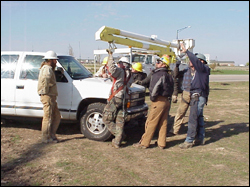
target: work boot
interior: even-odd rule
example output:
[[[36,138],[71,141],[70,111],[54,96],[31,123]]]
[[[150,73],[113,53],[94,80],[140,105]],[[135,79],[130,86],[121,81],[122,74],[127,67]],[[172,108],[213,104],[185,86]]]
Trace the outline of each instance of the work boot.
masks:
[[[46,144],[51,142],[51,139],[47,137],[43,136],[45,137],[42,137],[42,143],[46,143]]]
[[[58,143],[59,141],[56,137],[55,139],[51,139],[51,143]]]
[[[157,144],[159,143],[156,141],[155,144],[155,146],[158,146],[161,150],[162,148],[162,150],[166,148]]]
[[[112,139],[112,147],[116,148],[117,149],[121,147],[115,142],[115,139]]]
[[[52,138],[51,143],[58,143],[59,141],[57,137],[55,137],[57,136],[53,134],[52,136],[51,134],[51,140]]]
[[[194,146],[203,145],[205,144],[205,140],[203,139],[204,140],[196,139],[195,138],[194,145]]]
[[[134,142],[133,147],[137,148],[141,148],[146,149],[147,147],[142,145],[139,143],[135,143]]]
[[[180,148],[183,149],[187,149],[192,147],[193,145],[193,143],[190,143],[185,141],[185,142],[179,145]]]
[[[127,137],[126,134],[122,134],[122,137],[121,142],[123,142],[126,138]]]
[[[49,143],[49,139],[42,139],[42,143],[47,143],[45,144]]]

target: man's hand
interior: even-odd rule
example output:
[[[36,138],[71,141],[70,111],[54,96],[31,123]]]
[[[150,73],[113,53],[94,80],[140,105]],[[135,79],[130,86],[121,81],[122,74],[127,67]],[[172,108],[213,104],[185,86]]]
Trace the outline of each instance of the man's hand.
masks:
[[[109,53],[107,54],[113,54],[114,50],[115,49],[107,49],[105,50]]]
[[[178,96],[174,95],[172,95],[172,101],[173,103],[177,103],[178,99],[177,100]]]
[[[182,53],[186,53],[187,49],[185,47],[183,43],[180,43],[181,48],[182,52],[181,50]]]
[[[105,72],[104,74],[102,74],[103,79],[104,78],[108,78],[108,76]]]

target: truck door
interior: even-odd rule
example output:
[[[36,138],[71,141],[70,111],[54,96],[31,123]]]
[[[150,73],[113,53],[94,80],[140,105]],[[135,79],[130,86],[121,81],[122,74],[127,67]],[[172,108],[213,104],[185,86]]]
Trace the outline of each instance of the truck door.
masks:
[[[15,115],[15,96],[16,84],[18,61],[19,60],[21,56],[21,52],[15,52],[14,54],[6,52],[7,53],[1,53],[1,114],[6,115]]]

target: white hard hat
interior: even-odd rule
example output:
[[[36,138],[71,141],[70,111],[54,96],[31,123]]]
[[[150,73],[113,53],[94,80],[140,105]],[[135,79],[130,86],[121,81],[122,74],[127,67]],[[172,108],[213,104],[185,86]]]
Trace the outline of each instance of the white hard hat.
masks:
[[[57,54],[53,51],[47,51],[43,59],[58,59],[57,56]]]
[[[206,63],[204,64],[207,64],[206,58],[205,55],[204,55],[200,53],[197,53],[195,54],[197,58],[202,60]]]
[[[124,62],[130,64],[128,57],[121,57],[118,62]]]

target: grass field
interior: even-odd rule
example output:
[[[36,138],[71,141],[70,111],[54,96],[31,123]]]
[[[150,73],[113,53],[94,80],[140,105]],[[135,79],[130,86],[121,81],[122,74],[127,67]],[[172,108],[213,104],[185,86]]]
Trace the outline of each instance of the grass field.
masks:
[[[139,141],[144,131],[144,127],[137,126],[133,128],[124,129],[127,135],[126,141],[122,143],[122,148],[117,150],[111,147],[111,141],[101,142],[89,140],[83,137],[77,124],[61,124],[57,132],[58,138],[62,141],[57,144],[44,144],[40,143],[41,131],[41,121],[33,122],[29,120],[11,121],[1,125],[1,186],[112,186],[224,186],[249,186],[249,82],[232,82],[222,83],[212,82],[210,85],[210,92],[208,105],[204,107],[204,113],[206,132],[206,142],[204,146],[196,146],[190,149],[182,150],[177,146],[185,140],[187,129],[188,112],[185,117],[184,124],[181,129],[179,136],[167,137],[167,148],[161,151],[155,144],[157,137],[157,131],[148,149],[135,149],[132,144]],[[169,125],[173,123],[174,117],[179,103],[172,103],[170,112]],[[151,103],[147,95],[146,100],[150,107]]]

